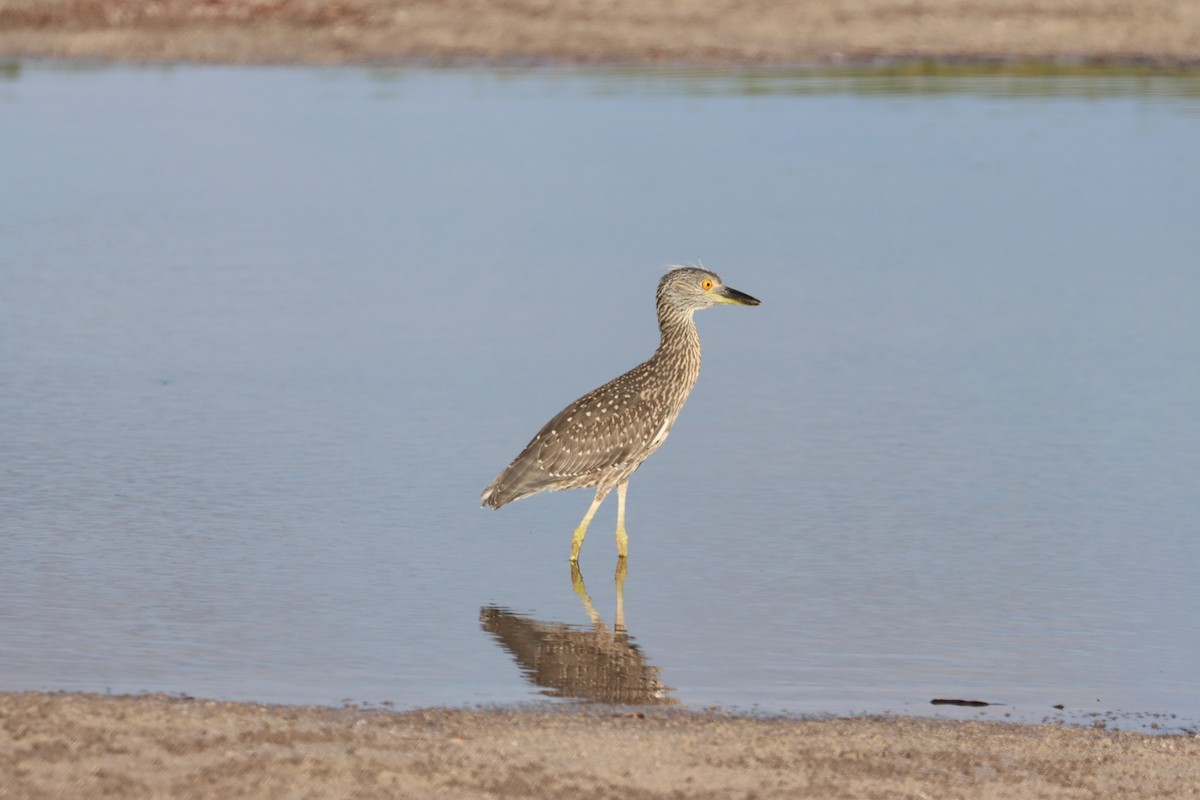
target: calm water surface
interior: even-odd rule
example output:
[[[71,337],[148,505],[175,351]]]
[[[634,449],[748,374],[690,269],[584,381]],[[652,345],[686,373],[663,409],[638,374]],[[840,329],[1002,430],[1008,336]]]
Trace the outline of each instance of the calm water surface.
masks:
[[[68,69],[25,63],[0,76],[0,690],[155,691],[289,703],[510,704],[550,697],[799,713],[938,712],[930,698],[979,699],[1005,705],[966,713],[1039,720],[1120,712],[1180,728],[1200,719],[1200,313],[1200,90],[1196,79],[816,76],[185,68]],[[633,479],[629,496],[630,556],[619,629],[612,501],[595,520],[574,580],[567,563],[570,534],[591,497],[585,490],[542,496],[491,513],[478,509],[478,494],[547,418],[570,400],[648,356],[656,343],[652,291],[666,264],[701,260],[764,305],[701,312],[705,371],[669,442]]]

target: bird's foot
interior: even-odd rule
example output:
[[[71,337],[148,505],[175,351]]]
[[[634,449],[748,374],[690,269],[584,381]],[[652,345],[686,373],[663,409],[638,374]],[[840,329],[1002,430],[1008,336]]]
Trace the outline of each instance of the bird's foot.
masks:
[[[622,526],[616,529],[616,540],[618,556],[619,559],[625,559],[627,556],[628,542],[628,536],[625,528]]]
[[[570,559],[571,563],[577,564],[579,559],[579,555],[587,530],[587,526],[581,525],[575,531],[572,540],[572,545]]]

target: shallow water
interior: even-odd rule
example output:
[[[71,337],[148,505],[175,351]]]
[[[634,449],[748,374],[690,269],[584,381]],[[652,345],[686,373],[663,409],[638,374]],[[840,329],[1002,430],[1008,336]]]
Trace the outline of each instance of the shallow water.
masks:
[[[288,703],[503,704],[550,698],[730,707],[769,713],[941,712],[931,698],[983,700],[1004,705],[959,713],[1041,720],[1116,713],[1178,729],[1200,719],[1197,573],[1200,569],[1200,355],[1199,96],[1194,79],[823,76],[194,68],[69,69],[33,64],[3,71],[0,100],[0,689],[151,690]],[[701,260],[764,305],[699,313],[705,371],[670,440],[630,483],[630,561],[618,624],[613,500],[594,521],[575,580],[567,565],[570,534],[591,496],[582,490],[537,497],[491,513],[478,509],[478,493],[555,410],[650,354],[655,343],[652,288],[667,263]]]

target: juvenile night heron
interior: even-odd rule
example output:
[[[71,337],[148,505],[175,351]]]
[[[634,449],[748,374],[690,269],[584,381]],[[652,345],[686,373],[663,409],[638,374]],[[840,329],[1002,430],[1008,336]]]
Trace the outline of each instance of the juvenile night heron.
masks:
[[[498,508],[510,502],[545,491],[595,486],[595,497],[572,537],[571,561],[576,563],[588,526],[605,497],[615,487],[619,498],[616,537],[619,558],[626,558],[625,502],[628,479],[666,439],[700,374],[701,344],[693,317],[696,310],[723,304],[757,306],[761,301],[723,285],[716,273],[699,268],[677,268],[664,275],[657,288],[656,305],[662,339],[653,357],[570,404],[547,423],[503,472],[484,491],[480,500],[485,507]]]

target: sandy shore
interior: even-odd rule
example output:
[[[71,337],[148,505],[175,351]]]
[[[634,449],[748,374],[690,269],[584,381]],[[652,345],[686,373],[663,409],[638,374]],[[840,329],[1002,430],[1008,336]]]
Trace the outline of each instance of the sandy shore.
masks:
[[[574,798],[991,798],[1196,797],[1200,789],[1200,738],[1117,733],[1055,726],[885,718],[785,721],[665,712],[541,712],[429,710],[404,713],[269,706],[149,696],[129,697],[31,693],[0,694],[0,798],[229,798],[233,797]]]
[[[854,61],[888,58],[981,58],[1142,60],[1159,63],[1200,61],[1200,3],[1174,0],[800,0],[784,3],[766,0],[529,0],[85,0],[0,0],[0,56],[36,56],[139,60],[244,63],[394,63],[410,61],[478,61],[494,63],[593,62],[727,64],[783,64]]]

